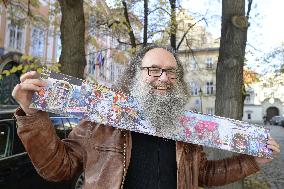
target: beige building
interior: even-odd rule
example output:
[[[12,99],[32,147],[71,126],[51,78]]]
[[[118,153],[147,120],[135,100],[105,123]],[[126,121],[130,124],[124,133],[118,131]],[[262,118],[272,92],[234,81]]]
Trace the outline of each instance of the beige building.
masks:
[[[194,19],[186,13],[186,10],[182,10],[177,16],[178,28],[177,39],[178,43],[184,35],[188,28],[191,28],[186,35],[178,50],[179,57],[184,66],[185,70],[185,79],[188,85],[189,91],[191,95],[189,106],[190,109],[194,110],[208,114],[214,114],[215,104],[216,80],[216,71],[217,63],[219,52],[219,39],[214,39],[211,34],[207,32],[202,26],[198,25]]]
[[[202,49],[193,49],[190,51],[187,50],[179,51],[179,56],[181,61],[184,65],[185,71],[185,81],[187,82],[189,90],[191,96],[189,104],[190,105],[190,109],[194,110],[208,114],[214,114],[215,103],[216,81],[216,68],[219,50],[218,48],[206,48]]]
[[[22,55],[30,55],[39,59],[40,59],[41,64],[51,65],[58,61],[60,53],[60,38],[58,25],[54,25],[59,19],[50,13],[51,6],[40,4],[39,7],[27,6],[28,2],[27,0],[21,1],[11,0],[6,8],[1,2],[0,6],[0,73],[2,74],[4,70],[10,70],[21,64],[20,62]],[[19,82],[19,78],[21,74],[21,70],[7,76],[0,80],[0,104],[16,104],[15,100],[12,98],[11,93],[15,85]]]
[[[13,1],[9,1],[9,6],[6,8],[4,4],[0,4],[0,56],[8,53],[9,52],[17,52],[22,54],[29,55],[40,58],[42,63],[50,63],[55,62],[58,60],[60,53],[60,43],[59,28],[51,24],[54,21],[55,17],[49,14],[50,12],[50,8],[47,4],[46,6],[41,5],[37,8],[31,6],[30,8],[31,14],[33,18],[27,16],[28,9],[27,5],[27,1]]]
[[[178,51],[179,56],[185,68],[185,77],[191,96],[189,103],[189,108],[201,112],[208,114],[214,114],[215,105],[216,83],[216,71],[219,52],[219,39],[214,39],[210,33],[206,32],[204,28],[196,24],[186,36]],[[254,123],[263,123],[265,118],[267,122],[274,116],[284,116],[284,75],[268,74],[260,77],[258,82],[250,83],[246,88],[247,95],[244,103],[243,120]],[[179,41],[188,27],[190,27],[195,24],[194,19],[187,14],[186,11],[181,11],[178,15],[178,30],[177,41]]]

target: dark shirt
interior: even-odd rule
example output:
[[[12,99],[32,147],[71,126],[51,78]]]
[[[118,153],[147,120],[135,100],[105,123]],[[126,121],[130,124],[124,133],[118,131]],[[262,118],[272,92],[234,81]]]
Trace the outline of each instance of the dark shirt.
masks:
[[[177,179],[176,181],[177,174],[176,151],[175,141],[165,139],[148,135],[137,133],[132,132],[132,148],[130,164],[127,173],[124,185],[124,189],[175,189],[177,184]]]

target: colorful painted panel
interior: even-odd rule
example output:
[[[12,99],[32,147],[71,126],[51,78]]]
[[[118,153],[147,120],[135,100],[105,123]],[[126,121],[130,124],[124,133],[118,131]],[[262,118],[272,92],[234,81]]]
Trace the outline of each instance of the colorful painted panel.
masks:
[[[185,112],[179,119],[179,123],[176,124],[170,132],[163,132],[152,126],[145,116],[142,109],[133,97],[124,94],[98,84],[92,84],[82,80],[73,77],[44,70],[41,75],[41,79],[48,81],[48,86],[43,89],[39,92],[34,94],[31,106],[33,108],[60,114],[77,117],[81,119],[86,119],[95,122],[113,126],[119,128],[165,138],[217,148],[261,157],[270,157],[271,153],[266,146],[269,131],[263,127],[225,118],[197,113],[189,111]]]

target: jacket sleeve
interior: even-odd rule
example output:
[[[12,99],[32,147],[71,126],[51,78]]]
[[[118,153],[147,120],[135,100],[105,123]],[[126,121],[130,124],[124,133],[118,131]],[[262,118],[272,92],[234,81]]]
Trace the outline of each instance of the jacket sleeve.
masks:
[[[207,160],[206,155],[203,151],[201,146],[200,148],[200,156],[199,179],[199,186],[209,186],[207,187],[216,186],[220,186],[232,183],[239,180],[260,170],[258,165],[253,156],[246,155],[242,154],[237,155],[227,158],[220,160]]]
[[[67,139],[61,141],[56,134],[55,130],[51,121],[48,115],[48,113],[40,111],[32,116],[25,116],[25,113],[19,108],[15,113],[15,117],[17,121],[17,132],[34,166],[39,174],[44,178],[51,181],[58,181],[70,179],[78,170],[82,170],[83,164],[83,158],[85,157],[84,144],[86,132],[82,125],[74,128]]]

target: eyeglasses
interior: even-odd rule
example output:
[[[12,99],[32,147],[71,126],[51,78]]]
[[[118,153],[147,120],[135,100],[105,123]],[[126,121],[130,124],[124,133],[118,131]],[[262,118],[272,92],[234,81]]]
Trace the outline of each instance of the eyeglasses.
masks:
[[[162,72],[166,72],[167,76],[171,79],[176,79],[177,77],[177,70],[172,68],[168,69],[164,69],[156,67],[141,67],[141,69],[147,69],[148,71],[148,75],[151,76],[155,77],[159,77],[164,73]]]

